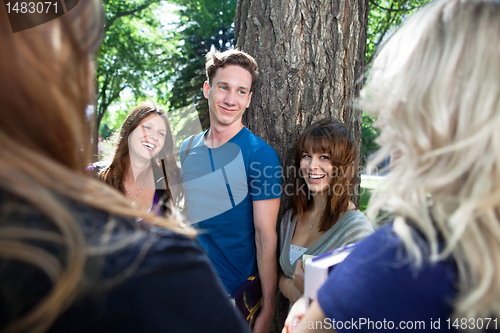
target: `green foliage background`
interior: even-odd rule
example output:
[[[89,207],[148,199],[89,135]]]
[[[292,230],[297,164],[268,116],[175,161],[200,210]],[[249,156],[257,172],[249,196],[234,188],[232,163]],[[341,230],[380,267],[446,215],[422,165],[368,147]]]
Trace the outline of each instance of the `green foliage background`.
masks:
[[[163,29],[158,11],[161,0],[128,1],[116,0],[103,0],[106,13],[106,18],[103,41],[96,60],[97,64],[96,76],[97,86],[97,125],[102,136],[107,137],[113,129],[119,128],[124,117],[123,115],[109,115],[108,110],[113,106],[119,106],[127,109],[148,96],[162,96],[166,101],[166,94],[159,83],[169,81],[175,72],[172,60],[175,49],[175,43],[171,42],[172,33]],[[130,93],[124,96],[125,91]]]
[[[202,95],[202,87],[205,80],[204,70],[205,56],[211,49],[224,50],[234,47],[234,18],[237,0],[137,0],[133,1],[111,0],[104,0],[106,15],[105,33],[102,46],[97,56],[97,127],[102,138],[109,138],[113,131],[118,130],[129,111],[142,100],[148,99],[164,107],[175,118],[175,110],[190,105],[195,105],[203,129],[208,127],[208,107]],[[404,19],[429,0],[371,0],[367,31],[367,46],[366,59],[369,64],[377,48]],[[374,119],[364,113],[362,126],[363,134],[362,152],[363,160],[378,147],[375,141],[379,131],[373,127]],[[163,21],[168,13],[165,9],[166,3],[177,5],[177,9],[172,13],[177,19],[177,24],[166,26]],[[172,125],[175,129],[181,120],[174,120]]]

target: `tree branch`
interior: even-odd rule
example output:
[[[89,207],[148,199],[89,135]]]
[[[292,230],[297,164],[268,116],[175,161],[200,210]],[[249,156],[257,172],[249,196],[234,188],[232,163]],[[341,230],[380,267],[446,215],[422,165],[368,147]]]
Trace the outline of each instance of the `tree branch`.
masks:
[[[108,31],[109,27],[113,25],[115,21],[119,18],[132,15],[145,9],[151,5],[152,4],[158,1],[159,0],[149,0],[139,6],[135,9],[128,11],[120,12],[116,13],[116,15],[107,22],[104,28],[104,31]]]
[[[397,9],[393,9],[393,3],[391,3],[391,8],[387,8],[380,5],[375,2],[375,0],[370,0],[370,4],[374,5],[379,8],[386,11],[391,12],[402,12],[411,11],[415,9],[419,8],[419,6],[415,6],[407,8],[401,8],[400,5]]]

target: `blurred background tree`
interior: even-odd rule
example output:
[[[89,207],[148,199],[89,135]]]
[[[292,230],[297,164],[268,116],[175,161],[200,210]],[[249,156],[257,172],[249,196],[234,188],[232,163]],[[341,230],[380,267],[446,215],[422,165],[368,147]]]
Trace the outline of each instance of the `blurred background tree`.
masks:
[[[123,115],[108,116],[108,111],[113,105],[118,104],[133,105],[137,100],[153,92],[158,84],[171,77],[174,69],[171,59],[176,45],[169,40],[169,32],[163,30],[156,10],[161,2],[160,0],[125,1],[117,0],[103,0],[106,15],[103,41],[96,60],[96,85],[97,105],[94,144],[97,149],[98,134],[105,138],[120,126],[123,119]]]
[[[396,27],[407,17],[420,7],[431,0],[369,0],[370,9],[368,19],[367,35],[366,58],[367,67],[376,53],[377,48],[383,41],[387,39]],[[378,150],[379,146],[375,141],[379,135],[379,130],[373,126],[375,120],[367,113],[363,112],[362,135],[362,144],[361,148],[362,154],[362,165],[366,166],[369,155]]]

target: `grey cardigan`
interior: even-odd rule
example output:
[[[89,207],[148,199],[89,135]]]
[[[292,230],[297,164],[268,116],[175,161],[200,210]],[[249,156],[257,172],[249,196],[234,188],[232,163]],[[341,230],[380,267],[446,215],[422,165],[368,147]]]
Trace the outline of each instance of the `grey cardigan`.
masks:
[[[318,255],[326,252],[361,240],[369,235],[373,232],[373,226],[366,216],[358,210],[350,210],[341,216],[337,221],[318,241],[308,248],[304,254],[313,255]],[[292,210],[288,210],[282,219],[280,227],[280,255],[279,262],[283,273],[291,279],[295,270],[296,262],[291,266],[289,256],[291,243],[297,220],[297,215],[291,220]]]

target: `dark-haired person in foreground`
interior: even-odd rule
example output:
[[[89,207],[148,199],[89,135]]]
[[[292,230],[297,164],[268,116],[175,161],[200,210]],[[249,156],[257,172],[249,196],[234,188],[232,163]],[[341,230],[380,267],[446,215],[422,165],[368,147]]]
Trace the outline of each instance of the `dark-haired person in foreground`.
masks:
[[[500,2],[485,0],[441,0],[426,6],[409,19],[384,45],[370,69],[368,85],[362,90],[360,107],[378,115],[377,123],[381,127],[379,161],[389,154],[393,155],[391,170],[386,182],[373,194],[368,207],[368,216],[374,218],[389,214],[391,222],[383,226],[359,244],[344,262],[335,267],[305,315],[299,309],[300,302],[290,312],[284,331],[332,332],[331,327],[340,332],[355,330],[359,332],[388,331],[406,328],[426,332],[474,331],[498,331],[500,327],[500,39]]]
[[[5,6],[0,6],[0,182],[0,332],[246,332],[246,324],[230,303],[205,254],[195,245],[193,229],[181,229],[178,222],[161,218],[133,207],[125,197],[115,189],[88,176],[84,171],[90,159],[90,138],[87,105],[93,103],[94,85],[92,53],[99,45],[104,19],[102,4],[94,0],[83,0],[64,16],[25,31],[12,33]],[[164,229],[154,233],[144,230],[134,219],[141,218]],[[36,17],[25,15],[26,21]]]
[[[229,294],[235,291],[249,276],[258,272],[261,280],[263,297],[262,309],[255,322],[254,332],[268,332],[274,309],[274,301],[277,279],[276,248],[277,243],[276,224],[281,194],[281,166],[276,151],[260,138],[249,131],[242,123],[241,118],[245,110],[249,106],[257,74],[257,64],[251,56],[235,49],[222,52],[212,52],[207,55],[206,71],[207,80],[204,84],[203,94],[208,100],[210,119],[210,129],[200,134],[186,139],[181,146],[182,178],[186,193],[189,222],[199,230],[198,241],[206,251]]]

